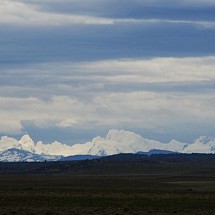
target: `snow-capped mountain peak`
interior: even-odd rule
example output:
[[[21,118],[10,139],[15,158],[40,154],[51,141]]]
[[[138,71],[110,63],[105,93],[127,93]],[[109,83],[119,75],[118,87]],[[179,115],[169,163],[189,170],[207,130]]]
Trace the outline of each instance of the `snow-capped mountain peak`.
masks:
[[[133,132],[122,130],[110,129],[106,137],[107,140],[111,140],[119,142],[124,142],[128,143],[128,142],[132,143],[134,142],[138,142],[143,138],[140,135]]]
[[[196,143],[194,142],[200,142],[204,144],[209,144],[207,143],[215,141],[215,138],[213,137],[203,136],[201,136],[199,137],[192,142]]]
[[[215,138],[211,137],[204,136],[200,136],[200,137],[194,140],[193,143],[189,144],[185,147],[183,152],[186,153],[215,153]]]
[[[23,135],[25,136],[21,136],[23,137],[19,140],[20,148],[21,149],[29,151],[35,153],[35,144],[34,142],[29,135]]]
[[[34,142],[29,135],[24,135],[24,137],[23,135],[19,141],[20,144],[25,145],[35,145]]]
[[[197,140],[190,144],[181,142],[174,139],[167,143],[162,143],[158,141],[146,139],[140,135],[130,131],[111,129],[105,138],[99,137],[94,138],[92,141],[85,144],[80,144],[72,146],[73,150],[73,153],[78,152],[77,154],[81,154],[81,153],[93,155],[109,155],[121,153],[136,153],[140,151],[147,152],[154,149],[161,150],[165,150],[174,152],[185,153],[215,153],[215,139],[208,137],[201,137],[197,139]]]
[[[191,143],[185,143],[178,141],[174,139],[167,143],[161,143],[161,142],[144,138],[140,135],[133,132],[122,130],[111,129],[108,133],[106,137],[102,137],[98,136],[92,139],[93,140],[83,144],[76,144],[72,146],[67,145],[56,141],[52,143],[48,144],[43,144],[41,140],[34,144],[34,142],[29,135],[25,135],[19,140],[5,136],[1,137],[0,142],[0,154],[7,150],[12,149],[17,149],[27,151],[39,155],[55,155],[60,156],[83,155],[90,155],[103,156],[116,154],[123,153],[127,153],[148,152],[152,150],[169,151],[183,153],[215,153],[215,138],[210,137],[202,136],[198,138]],[[12,153],[9,151],[8,157]]]
[[[18,141],[14,138],[13,138],[6,136],[2,136],[0,140],[0,151],[2,151],[12,148],[19,148],[20,145]]]

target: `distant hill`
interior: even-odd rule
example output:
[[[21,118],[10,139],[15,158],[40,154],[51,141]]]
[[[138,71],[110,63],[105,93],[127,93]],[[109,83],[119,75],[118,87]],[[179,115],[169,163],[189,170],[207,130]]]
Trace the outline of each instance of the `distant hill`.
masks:
[[[85,175],[126,175],[153,174],[157,175],[167,173],[173,175],[182,175],[182,177],[184,173],[190,172],[191,176],[194,175],[204,174],[205,176],[209,173],[215,177],[215,154],[155,154],[150,156],[142,154],[119,154],[100,158],[88,160],[59,161],[51,162],[0,162],[0,174],[62,174]]]
[[[165,150],[155,149],[153,149],[148,152],[137,152],[137,154],[154,155],[152,154],[173,154],[177,153],[177,152]]]
[[[85,160],[90,160],[94,159],[101,158],[101,156],[87,155],[76,155],[72,156],[63,157],[58,161],[70,161]]]

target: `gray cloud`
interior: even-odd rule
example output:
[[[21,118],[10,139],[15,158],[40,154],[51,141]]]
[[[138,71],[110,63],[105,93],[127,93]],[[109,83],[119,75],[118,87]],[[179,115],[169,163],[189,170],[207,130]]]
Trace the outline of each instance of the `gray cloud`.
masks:
[[[36,5],[42,11],[49,13],[57,13],[71,15],[91,17],[104,18],[108,19],[109,23],[113,23],[119,19],[124,22],[129,19],[134,20],[140,20],[144,21],[151,20],[174,20],[176,21],[185,20],[190,23],[199,21],[200,22],[214,22],[214,16],[215,6],[213,0],[209,1],[201,1],[203,0],[195,1],[190,0],[178,1],[172,1],[168,0],[164,1],[158,0],[157,1],[121,0],[116,1],[110,0],[99,1],[95,0],[87,1],[76,1],[50,1],[31,1],[31,4]],[[29,1],[20,1],[25,3],[30,5]]]
[[[2,77],[0,87],[0,116],[2,120],[0,124],[0,128],[1,132],[10,133],[19,133],[26,129],[27,124],[23,122],[28,122],[35,127],[47,129],[48,128],[83,129],[104,129],[114,127],[123,127],[123,125],[132,125],[136,127],[149,130],[154,128],[180,125],[193,122],[210,122],[214,121],[215,112],[214,111],[215,100],[214,93],[214,86],[215,78],[213,70],[214,66],[214,57],[197,58],[155,58],[148,60],[125,59],[108,61],[65,63],[51,63],[45,64],[24,66],[16,69],[6,69],[1,73]]]
[[[31,1],[29,4],[29,1],[4,1],[0,3],[1,23],[20,24],[29,26],[32,25],[51,25],[56,26],[60,25],[83,24],[89,24],[102,25],[113,24],[116,22],[135,22],[139,21],[152,23],[151,20],[185,21],[188,23],[192,23],[192,22],[203,25],[209,22],[207,25],[214,25],[214,7],[202,7],[203,5],[210,6],[214,5],[213,1],[195,1],[194,5],[192,1],[137,1],[122,0],[118,1],[100,1],[95,0],[91,1],[50,1]],[[184,8],[183,5],[188,6]],[[197,5],[197,7],[192,6]]]
[[[131,12],[135,10],[138,11],[138,7],[140,9],[144,9],[144,7],[170,8],[190,7],[194,8],[197,7],[206,7],[215,6],[215,4],[213,0],[183,0],[179,1],[175,0],[131,0],[133,1],[127,0],[116,0],[118,1],[110,0],[105,0],[101,1],[97,0],[82,0],[81,2],[77,0],[69,0],[71,1],[64,0],[60,1],[46,0],[40,1],[42,0],[33,0],[29,2],[29,1],[25,0],[21,0],[18,2],[24,2],[28,4],[32,4],[41,5],[41,7],[47,10],[54,10],[75,12],[77,13],[82,12],[80,13],[88,12],[101,13],[99,12],[113,13],[109,10],[116,11],[129,11]]]
[[[88,133],[82,139],[104,133],[110,128],[123,128],[160,137],[182,133],[187,137],[201,130],[208,134],[212,132],[215,113],[214,108],[215,102],[214,94],[215,87],[214,64],[215,42],[214,1],[195,1],[195,8],[193,0],[181,1],[115,1],[109,0],[100,1],[96,0],[82,1],[73,0],[51,1],[47,0],[19,1],[1,1],[0,6],[1,19],[0,24],[0,118],[0,133],[6,134],[11,133],[18,135],[23,132],[32,132],[34,137],[41,134],[45,138],[44,130],[48,133],[60,131],[59,138],[67,140],[73,136],[75,140],[81,139],[81,132]]]
[[[9,68],[2,70],[0,84],[2,96],[16,96],[27,97],[29,96],[41,98],[47,98],[53,95],[65,95],[70,96],[75,95],[81,97],[89,97],[85,95],[91,93],[95,93],[99,91],[117,92],[144,91],[182,91],[197,92],[210,91],[214,89],[215,74],[214,73],[214,57],[197,57],[195,58],[168,58],[136,59],[107,60],[92,62],[70,62],[48,63],[20,66],[20,68]]]
[[[135,58],[163,56],[196,56],[213,55],[215,52],[214,41],[215,43],[215,30],[198,28],[192,25],[179,23],[175,25],[174,23],[166,23],[164,24],[158,23],[151,25],[146,25],[139,23],[137,24],[120,24],[104,26],[77,26],[67,27],[63,26],[53,27],[31,27],[27,28],[23,27],[7,27],[1,26],[0,51],[0,62],[3,66],[16,64],[61,61],[83,61],[122,58]]]

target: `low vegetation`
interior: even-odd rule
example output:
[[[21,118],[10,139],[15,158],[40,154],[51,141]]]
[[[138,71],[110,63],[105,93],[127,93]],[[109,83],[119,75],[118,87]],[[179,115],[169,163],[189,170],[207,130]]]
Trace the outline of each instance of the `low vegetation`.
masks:
[[[130,155],[120,155],[101,159],[81,161],[65,162],[21,163],[0,163],[0,214],[10,214],[25,215],[29,214],[56,215],[111,214],[115,215],[126,214],[201,214],[213,214],[215,210],[215,155],[167,155],[163,156],[159,155],[149,157],[141,155],[136,156]]]

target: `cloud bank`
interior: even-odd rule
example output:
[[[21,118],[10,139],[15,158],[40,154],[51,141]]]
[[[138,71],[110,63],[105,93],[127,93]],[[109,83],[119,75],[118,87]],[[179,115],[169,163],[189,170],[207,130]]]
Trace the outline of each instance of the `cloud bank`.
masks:
[[[2,73],[3,77],[13,81],[12,83],[2,80],[5,84],[0,86],[0,104],[1,102],[0,113],[1,119],[0,128],[1,132],[9,133],[22,132],[25,122],[30,122],[41,128],[47,128],[53,126],[61,128],[82,128],[87,129],[92,128],[96,129],[101,128],[123,127],[123,125],[128,125],[139,128],[146,129],[153,129],[159,127],[169,127],[178,125],[185,125],[190,122],[201,123],[205,121],[210,124],[213,123],[215,114],[214,108],[215,102],[215,76],[214,71],[215,61],[214,57],[196,58],[155,58],[147,60],[127,59],[92,62],[67,63],[34,65],[35,67],[6,70]],[[185,87],[190,90],[184,90]]]
[[[121,128],[152,135],[149,139],[160,134],[167,137],[181,139],[173,135],[189,136],[213,134],[214,130],[215,77],[214,73],[215,63],[215,9],[214,1],[201,0],[195,1],[191,0],[175,1],[121,0],[117,1],[109,0],[70,0],[55,1],[45,0],[1,0],[0,5],[0,48],[0,118],[0,134],[15,134],[28,133],[36,139],[43,139],[54,134],[62,142],[66,133],[68,139],[74,139],[78,136],[86,136],[91,132],[91,137],[103,133],[112,128]],[[42,135],[43,131],[43,137],[37,138],[36,135]]]

